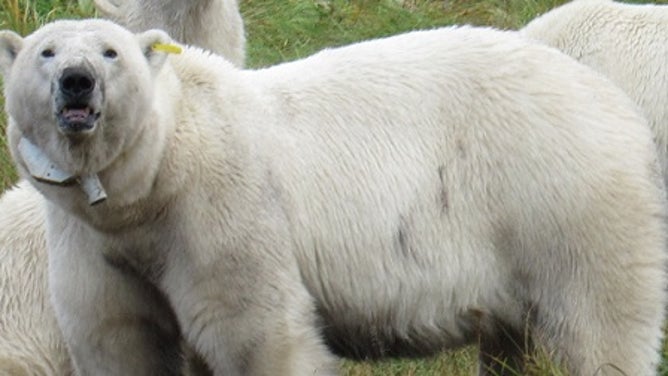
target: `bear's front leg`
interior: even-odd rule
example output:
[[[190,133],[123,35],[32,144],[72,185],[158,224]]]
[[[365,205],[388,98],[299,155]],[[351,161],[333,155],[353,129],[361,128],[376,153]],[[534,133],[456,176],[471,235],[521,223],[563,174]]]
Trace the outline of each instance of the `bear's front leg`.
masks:
[[[137,276],[132,269],[104,256],[100,249],[109,243],[100,240],[94,230],[56,208],[50,207],[47,229],[49,260],[49,278],[51,295],[59,324],[70,351],[78,375],[124,375],[178,375],[181,369],[180,336],[178,325],[166,301],[156,288]]]
[[[186,340],[201,353],[216,375],[273,376],[325,376],[338,374],[338,361],[328,350],[320,337],[314,303],[300,279],[296,266],[290,266],[266,248],[256,248],[222,252],[212,262],[196,257],[208,252],[193,252],[188,262],[181,261],[182,268],[172,268],[166,275],[164,289],[169,295],[180,322]]]

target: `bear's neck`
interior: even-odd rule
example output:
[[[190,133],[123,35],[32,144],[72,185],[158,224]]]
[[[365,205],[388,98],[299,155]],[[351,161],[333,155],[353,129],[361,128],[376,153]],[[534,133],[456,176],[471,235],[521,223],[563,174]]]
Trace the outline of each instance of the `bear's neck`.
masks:
[[[152,109],[145,119],[145,123],[138,125],[142,130],[123,153],[111,164],[97,174],[107,194],[107,201],[97,206],[84,208],[84,215],[91,221],[93,225],[113,229],[118,226],[134,226],[155,217],[155,212],[161,210],[174,195],[183,188],[190,172],[187,166],[181,166],[183,158],[178,155],[183,151],[174,140],[176,116],[172,113],[180,101],[179,82],[170,66],[167,63],[156,80],[157,86],[155,90],[156,96]]]

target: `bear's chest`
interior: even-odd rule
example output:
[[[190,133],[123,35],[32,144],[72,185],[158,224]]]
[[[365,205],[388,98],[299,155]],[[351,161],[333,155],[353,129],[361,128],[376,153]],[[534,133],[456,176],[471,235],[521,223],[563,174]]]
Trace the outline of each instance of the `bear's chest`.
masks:
[[[100,243],[100,255],[110,267],[115,268],[124,273],[133,274],[138,277],[146,280],[151,283],[160,283],[164,271],[167,259],[166,255],[171,251],[167,245],[175,242],[164,242],[166,235],[157,233],[149,226],[125,231],[117,234],[105,234],[104,238]]]

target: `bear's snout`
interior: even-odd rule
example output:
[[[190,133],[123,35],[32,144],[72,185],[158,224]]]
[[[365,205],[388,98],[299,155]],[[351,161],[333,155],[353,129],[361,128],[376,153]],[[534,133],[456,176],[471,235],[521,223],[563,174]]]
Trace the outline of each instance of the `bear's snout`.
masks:
[[[65,68],[59,80],[60,89],[66,98],[67,101],[85,100],[87,96],[90,96],[95,86],[95,80],[91,73],[83,68]]]
[[[90,132],[94,129],[96,121],[100,115],[94,104],[95,100],[96,79],[90,69],[83,67],[68,67],[63,70],[58,80],[58,94],[56,97],[56,116],[58,120],[59,130],[69,136],[82,135]]]

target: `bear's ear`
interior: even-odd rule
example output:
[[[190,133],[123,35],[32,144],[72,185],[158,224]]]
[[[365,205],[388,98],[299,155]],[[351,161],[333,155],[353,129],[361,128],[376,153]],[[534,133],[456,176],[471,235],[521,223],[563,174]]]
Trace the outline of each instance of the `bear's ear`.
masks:
[[[107,18],[120,18],[121,15],[121,11],[126,4],[126,1],[122,0],[94,0],[94,4],[96,8],[101,14]]]
[[[7,76],[23,44],[23,38],[19,35],[12,31],[4,30],[0,32],[0,72],[4,78]]]
[[[167,58],[167,52],[154,48],[154,46],[171,44],[172,40],[167,33],[161,30],[153,29],[137,34],[137,39],[139,43],[140,47],[153,71],[156,72],[160,70]]]

